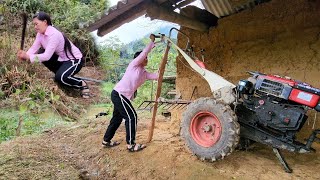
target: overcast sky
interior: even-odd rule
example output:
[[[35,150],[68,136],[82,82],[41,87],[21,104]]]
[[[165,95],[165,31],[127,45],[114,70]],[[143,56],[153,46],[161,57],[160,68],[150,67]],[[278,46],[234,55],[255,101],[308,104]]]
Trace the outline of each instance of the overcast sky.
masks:
[[[97,31],[93,32],[94,36],[97,37],[97,42],[99,43],[113,36],[117,36],[120,40],[120,41],[124,43],[128,43],[137,39],[139,39],[152,32],[153,32],[162,26],[178,26],[171,23],[159,20],[155,20],[151,21],[150,18],[146,18],[145,16],[142,16],[128,23],[124,24],[106,35],[102,37],[99,37],[96,35]],[[116,5],[119,0],[109,0],[110,2],[110,6],[112,6]],[[197,0],[194,4],[201,7],[202,5],[200,1],[201,0]],[[167,34],[169,32],[159,32]]]

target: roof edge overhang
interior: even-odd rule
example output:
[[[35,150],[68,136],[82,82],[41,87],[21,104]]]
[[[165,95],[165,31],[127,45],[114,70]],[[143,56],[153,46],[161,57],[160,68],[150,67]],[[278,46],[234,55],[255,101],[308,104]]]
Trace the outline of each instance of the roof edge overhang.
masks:
[[[177,0],[166,1],[164,0],[160,1],[142,0],[127,0],[125,1],[120,1],[117,5],[110,8],[106,14],[105,14],[98,20],[87,27],[87,30],[91,32],[97,30],[98,30],[97,35],[99,36],[103,36],[114,30],[124,24],[134,20],[143,15],[146,14],[146,16],[151,18],[151,20],[156,19],[162,20],[174,23],[200,31],[207,31],[209,28],[209,26],[197,20],[175,12],[174,11],[175,8],[181,8],[181,6],[188,5],[195,0],[183,0],[185,1]],[[174,5],[170,6],[164,2],[179,2]]]

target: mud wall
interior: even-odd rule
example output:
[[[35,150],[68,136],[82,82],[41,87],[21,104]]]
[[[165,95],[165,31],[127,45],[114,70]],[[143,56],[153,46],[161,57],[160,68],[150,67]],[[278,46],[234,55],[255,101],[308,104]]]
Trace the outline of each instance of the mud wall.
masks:
[[[320,88],[320,39],[320,0],[272,0],[272,1],[224,18],[218,20],[218,26],[210,29],[208,33],[202,33],[184,28],[180,29],[191,37],[191,42],[195,47],[195,51],[199,52],[201,48],[205,49],[205,62],[208,69],[222,76],[228,80],[236,84],[240,79],[245,79],[249,76],[245,73],[248,70],[284,76],[289,76],[294,79],[307,82],[316,87]],[[205,96],[212,96],[207,83],[195,72],[193,72],[180,55],[177,59],[177,76],[176,87],[181,93],[183,99],[189,99],[192,95],[193,99]],[[182,36],[178,36],[178,43],[180,47],[185,47],[186,40]],[[311,112],[308,124],[312,127],[315,114]],[[181,111],[172,115],[177,121],[181,116]],[[318,117],[315,126],[320,128],[320,117]],[[196,56],[201,57],[199,53]]]

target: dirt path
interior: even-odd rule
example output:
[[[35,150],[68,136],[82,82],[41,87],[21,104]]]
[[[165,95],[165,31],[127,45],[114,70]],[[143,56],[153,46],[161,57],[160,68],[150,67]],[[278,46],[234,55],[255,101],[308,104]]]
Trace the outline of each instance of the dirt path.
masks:
[[[319,152],[312,154],[297,154],[284,152],[286,159],[294,171],[292,174],[285,173],[270,148],[262,145],[256,145],[247,151],[235,151],[225,159],[216,163],[203,162],[194,157],[185,147],[183,142],[178,135],[169,132],[172,125],[171,121],[161,116],[157,119],[155,132],[153,141],[148,146],[145,150],[137,153],[130,153],[126,150],[124,138],[125,134],[123,123],[115,139],[122,141],[121,145],[110,149],[102,148],[101,141],[103,134],[108,123],[108,118],[104,117],[96,118],[93,115],[103,110],[101,109],[93,109],[88,112],[88,118],[67,127],[58,127],[54,129],[46,131],[39,136],[33,136],[18,138],[12,141],[2,143],[0,146],[0,179],[269,179],[320,179],[320,174],[317,169],[320,169],[320,159]],[[140,115],[140,117],[146,116],[139,121],[138,135],[137,139],[141,142],[145,142],[148,135],[148,131],[149,115]],[[320,147],[318,143],[315,147],[320,152]]]

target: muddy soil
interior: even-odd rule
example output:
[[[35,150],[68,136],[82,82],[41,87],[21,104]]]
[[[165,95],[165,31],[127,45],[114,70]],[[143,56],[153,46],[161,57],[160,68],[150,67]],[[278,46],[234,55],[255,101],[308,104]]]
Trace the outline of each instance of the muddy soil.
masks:
[[[0,143],[0,179],[269,179],[319,179],[320,159],[319,152],[308,154],[300,154],[284,152],[287,161],[294,171],[291,174],[285,173],[279,162],[273,153],[271,148],[263,145],[256,144],[246,151],[236,151],[223,160],[214,163],[204,162],[197,159],[185,146],[179,135],[171,130],[173,122],[169,119],[159,115],[156,122],[154,137],[151,143],[147,143],[147,148],[142,151],[135,153],[131,153],[126,150],[124,124],[122,124],[114,139],[121,141],[119,146],[111,148],[102,148],[101,142],[105,129],[109,122],[110,118],[105,116],[97,118],[94,115],[105,110],[102,108],[94,108],[89,110],[83,119],[79,122],[63,127],[59,127],[45,131],[40,135],[17,138],[11,141]],[[151,116],[149,112],[138,112],[139,117],[137,138],[139,143],[145,143],[148,136],[148,126],[150,122]],[[320,152],[319,143],[314,146]]]

